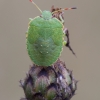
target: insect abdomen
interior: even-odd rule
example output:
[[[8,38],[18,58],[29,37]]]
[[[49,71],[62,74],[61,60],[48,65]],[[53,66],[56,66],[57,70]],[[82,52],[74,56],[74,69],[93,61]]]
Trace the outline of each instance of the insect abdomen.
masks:
[[[58,58],[59,57],[62,50],[63,42],[63,35],[62,28],[49,28],[51,27],[46,28],[34,26],[30,26],[28,31],[27,46],[28,53],[33,62],[37,65],[46,66],[48,66],[54,63]]]

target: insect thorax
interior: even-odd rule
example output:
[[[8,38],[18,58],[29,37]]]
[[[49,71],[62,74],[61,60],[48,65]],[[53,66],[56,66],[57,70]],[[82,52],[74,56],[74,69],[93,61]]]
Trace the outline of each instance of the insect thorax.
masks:
[[[52,13],[50,11],[46,11],[46,10],[42,12],[42,17],[46,20],[48,20],[52,18]]]

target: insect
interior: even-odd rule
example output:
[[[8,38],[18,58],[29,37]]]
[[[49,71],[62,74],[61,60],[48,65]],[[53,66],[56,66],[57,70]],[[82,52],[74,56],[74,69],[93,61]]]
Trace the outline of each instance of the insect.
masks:
[[[64,34],[68,35],[68,30],[64,28],[63,21],[64,23],[62,16],[59,15],[60,20],[53,16],[56,13],[63,10],[73,9],[77,9],[75,7],[71,8],[67,8],[58,10],[53,11],[55,12],[46,11],[48,10],[41,11],[39,7],[31,0],[29,1],[31,2],[38,8],[41,13],[41,16],[38,16],[32,19],[31,17],[30,20],[27,32],[26,33],[26,40],[27,50],[29,55],[31,59],[36,65],[41,66],[49,66],[53,64],[59,57],[62,51],[63,47],[63,45],[66,45],[73,53],[74,54],[75,54],[71,48],[68,42],[70,41],[68,40],[67,39],[67,44],[64,40]]]

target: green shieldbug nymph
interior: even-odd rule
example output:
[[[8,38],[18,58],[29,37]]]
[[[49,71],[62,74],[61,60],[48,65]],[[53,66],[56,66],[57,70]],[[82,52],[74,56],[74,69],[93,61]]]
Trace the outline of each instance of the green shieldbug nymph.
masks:
[[[64,43],[65,45],[64,36],[64,32],[66,31],[62,29],[64,29],[63,22],[59,20],[55,17],[51,16],[55,13],[59,11],[49,12],[51,11],[41,11],[39,7],[31,0],[30,0],[40,11],[43,14],[40,16],[38,16],[32,19],[31,17],[30,20],[28,30],[26,33],[26,40],[27,50],[29,55],[31,59],[36,65],[43,66],[49,66],[53,64],[59,57],[61,53],[63,46]],[[63,10],[74,9],[76,8],[67,8],[65,9],[61,9],[61,11]]]

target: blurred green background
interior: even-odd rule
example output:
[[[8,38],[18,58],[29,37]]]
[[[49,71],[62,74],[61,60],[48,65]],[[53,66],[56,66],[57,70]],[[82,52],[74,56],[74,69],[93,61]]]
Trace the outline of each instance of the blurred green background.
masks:
[[[65,23],[65,28],[66,26],[69,30],[70,34],[70,39],[71,45],[77,56],[77,58],[73,55],[69,49],[65,47],[62,53],[61,58],[66,63],[67,67],[71,70],[73,70],[74,77],[78,80],[79,80],[78,86],[78,90],[76,91],[76,95],[71,99],[74,100],[100,100],[100,0],[34,0],[34,1],[41,9],[42,10],[50,10],[52,5],[63,8],[68,7],[73,7],[75,6],[79,9],[75,10],[64,11]],[[36,7],[27,0],[0,0],[0,100],[18,100],[21,98],[19,97],[24,97],[24,93],[22,89],[22,88],[19,87],[19,80],[24,78],[25,77],[25,73],[29,70],[29,65],[33,65],[27,53],[26,48],[25,32],[26,32],[28,26],[29,18],[33,18],[39,15],[40,15],[40,13]]]

